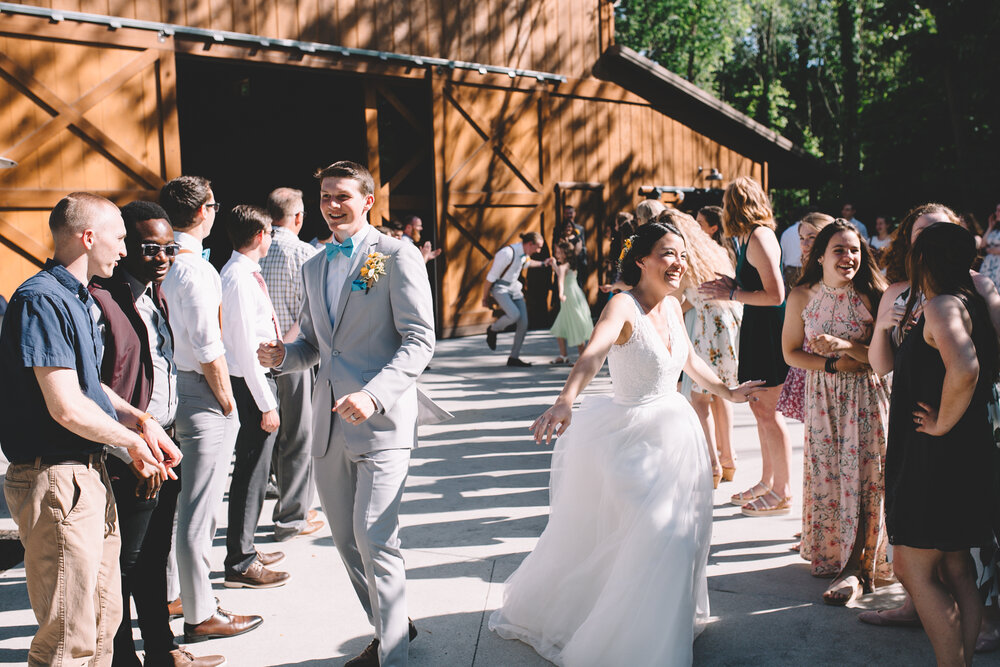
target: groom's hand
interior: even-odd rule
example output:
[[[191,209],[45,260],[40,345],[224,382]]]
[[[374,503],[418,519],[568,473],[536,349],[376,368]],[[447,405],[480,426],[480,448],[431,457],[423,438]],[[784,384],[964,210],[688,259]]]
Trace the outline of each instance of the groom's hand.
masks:
[[[261,366],[265,368],[273,368],[278,366],[283,362],[285,354],[285,347],[283,342],[279,338],[271,341],[267,341],[260,344],[257,351],[258,360]]]
[[[371,396],[367,393],[363,391],[358,391],[344,396],[337,400],[333,407],[332,411],[340,415],[345,422],[352,425],[357,425],[362,423],[368,419],[376,410],[376,406]]]

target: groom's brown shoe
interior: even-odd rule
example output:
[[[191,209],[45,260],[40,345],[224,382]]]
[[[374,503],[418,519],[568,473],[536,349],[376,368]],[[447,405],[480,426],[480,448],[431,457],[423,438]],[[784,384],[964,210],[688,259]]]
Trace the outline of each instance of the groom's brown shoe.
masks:
[[[378,655],[379,639],[375,638],[370,643],[359,655],[345,663],[344,667],[379,667],[380,663]],[[418,633],[417,629],[411,619],[408,619],[408,625],[409,641],[412,642],[416,637]]]

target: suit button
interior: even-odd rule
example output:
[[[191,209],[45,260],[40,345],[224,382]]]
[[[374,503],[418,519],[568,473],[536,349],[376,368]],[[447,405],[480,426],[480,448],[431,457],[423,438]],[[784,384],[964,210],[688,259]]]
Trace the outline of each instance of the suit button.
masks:
[[[338,350],[333,350],[332,355],[335,357],[340,355],[340,351]]]

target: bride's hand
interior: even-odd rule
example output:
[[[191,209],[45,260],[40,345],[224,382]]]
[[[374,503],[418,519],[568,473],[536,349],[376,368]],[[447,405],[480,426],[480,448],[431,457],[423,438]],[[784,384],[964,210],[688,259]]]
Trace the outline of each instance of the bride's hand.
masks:
[[[557,402],[533,422],[529,429],[533,432],[536,443],[541,444],[543,438],[547,439],[545,444],[551,444],[552,437],[562,435],[570,424],[572,411],[571,406]]]
[[[763,389],[762,385],[766,382],[762,380],[756,380],[754,381],[748,381],[741,384],[734,388],[730,389],[730,396],[729,400],[734,403],[740,403],[747,402],[751,395]]]

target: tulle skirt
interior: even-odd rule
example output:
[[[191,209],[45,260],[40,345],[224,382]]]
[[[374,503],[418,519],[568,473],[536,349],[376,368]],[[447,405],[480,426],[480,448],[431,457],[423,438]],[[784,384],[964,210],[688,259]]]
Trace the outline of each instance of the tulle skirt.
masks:
[[[658,667],[691,664],[694,638],[709,614],[706,572],[712,521],[712,480],[708,451],[700,425],[691,406],[674,391],[639,405],[623,405],[606,396],[588,397],[574,416],[569,430],[559,438],[553,452],[549,522],[534,550],[507,581],[502,608],[492,614],[489,627],[505,638],[522,640],[551,662],[569,667],[621,665]]]

